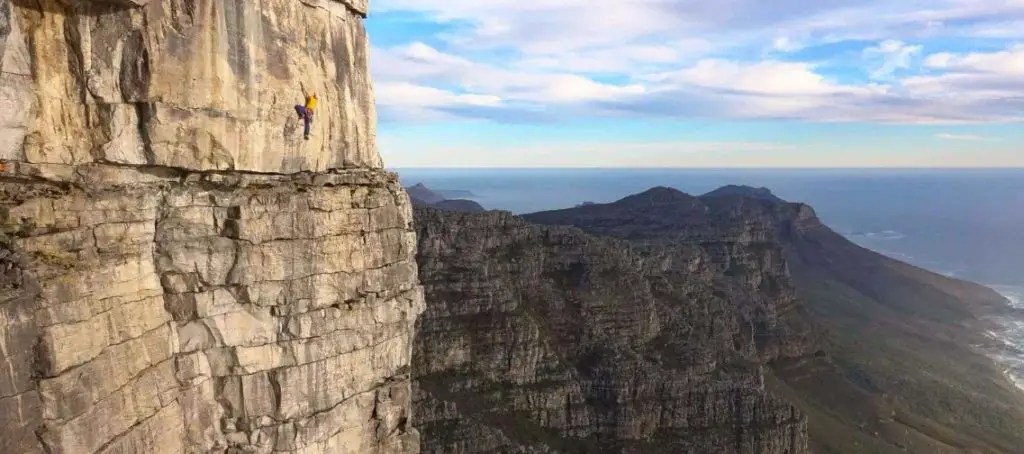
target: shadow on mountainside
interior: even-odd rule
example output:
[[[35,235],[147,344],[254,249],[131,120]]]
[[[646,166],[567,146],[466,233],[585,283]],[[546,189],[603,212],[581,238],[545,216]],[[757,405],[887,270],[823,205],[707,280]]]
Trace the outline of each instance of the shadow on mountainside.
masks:
[[[852,422],[841,406],[830,405],[827,398],[836,389],[814,383],[831,383],[801,364],[776,364],[777,391],[799,402],[811,417],[811,441],[817,452],[849,452],[849,446],[865,446],[864,452],[890,452],[890,446],[869,447],[874,443],[849,435],[858,432],[887,441],[889,445],[917,452],[1018,452],[1024,437],[1020,429],[1024,423],[1022,392],[1011,385],[992,361],[970,347],[985,342],[984,327],[978,316],[1003,309],[1006,302],[992,290],[974,284],[941,276],[885,257],[855,245],[821,224],[783,236],[787,257],[795,287],[817,323],[829,328],[826,349],[832,354],[841,373],[882,399],[882,418]]]
[[[941,276],[888,258],[858,246],[824,226],[807,205],[783,202],[761,189],[730,187],[696,198],[669,188],[657,188],[615,202],[525,215],[527,220],[544,224],[574,226],[594,234],[623,238],[648,251],[697,246],[717,257],[723,248],[739,258],[769,244],[781,245],[788,271],[786,279],[795,289],[801,311],[780,311],[780,324],[809,324],[822,332],[813,349],[824,353],[771,359],[766,388],[798,405],[809,417],[810,446],[816,452],[1019,452],[1024,440],[1024,395],[1006,380],[993,362],[970,346],[984,341],[982,315],[1005,309],[1006,301],[993,291],[982,286]],[[722,273],[748,280],[760,278],[732,258],[721,262]]]
[[[432,190],[421,183],[405,188],[413,205],[420,207],[427,207],[450,211],[454,211],[472,213],[478,213],[488,211],[477,202],[469,199],[449,199],[441,192]],[[447,191],[447,192],[459,194],[471,195],[470,191],[454,190]]]
[[[538,226],[505,212],[469,214],[416,207],[417,263],[428,306],[418,320],[413,356],[415,424],[420,431],[423,453],[476,452],[648,453],[709,452],[806,453],[806,419],[795,407],[763,391],[760,349],[802,351],[805,341],[789,339],[772,328],[774,301],[760,300],[745,288],[714,283],[714,273],[699,265],[708,258],[699,248],[673,248],[645,257],[623,240],[590,236],[576,228]],[[782,284],[765,292],[787,301],[791,295]]]

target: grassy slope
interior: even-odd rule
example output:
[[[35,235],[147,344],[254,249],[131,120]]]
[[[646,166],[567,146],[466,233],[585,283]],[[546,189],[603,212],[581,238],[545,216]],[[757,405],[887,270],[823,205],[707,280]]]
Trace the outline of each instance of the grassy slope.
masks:
[[[777,364],[767,383],[777,392],[791,398],[811,415],[809,428],[815,452],[836,453],[887,452],[1023,452],[1024,438],[1024,395],[1007,382],[991,361],[968,346],[981,341],[975,315],[999,307],[1000,297],[984,287],[936,275],[864,250],[823,227],[794,235],[786,244],[790,269],[799,294],[816,322],[829,328],[823,346],[829,357]]]

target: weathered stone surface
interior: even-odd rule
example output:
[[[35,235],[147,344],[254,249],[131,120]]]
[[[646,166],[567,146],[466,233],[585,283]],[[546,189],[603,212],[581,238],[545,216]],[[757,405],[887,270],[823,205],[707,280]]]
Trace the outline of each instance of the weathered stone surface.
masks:
[[[374,145],[373,97],[366,65],[365,2],[286,0],[43,0],[27,2],[0,0],[0,211],[0,453],[415,453],[420,439],[411,426],[410,356],[414,321],[425,305],[417,274],[411,204],[396,176],[384,171]],[[320,96],[312,139],[304,142],[293,105],[303,102],[302,87]]]
[[[9,26],[0,28],[4,81],[0,99],[0,128],[18,132],[0,142],[0,159],[52,166],[102,162],[179,167],[194,170],[218,169],[286,173],[346,167],[383,167],[374,145],[375,113],[367,66],[367,39],[362,20],[366,4],[347,5],[337,1],[265,0],[261,1],[181,0],[150,1],[144,6],[127,8],[119,1],[73,2],[42,0],[33,8],[14,6]],[[304,92],[317,93],[319,100],[310,140],[302,140],[302,124],[293,107],[304,102]],[[34,97],[25,97],[25,55],[32,55],[35,71]],[[0,11],[13,9],[6,0]]]
[[[17,17],[18,10],[7,0],[0,0],[0,160],[17,159],[22,157],[21,149],[27,129],[32,106],[31,76],[29,64],[29,56],[24,35]]]
[[[609,204],[589,205],[568,209],[528,214],[523,218],[540,224],[577,226],[589,233],[627,239],[646,256],[671,263],[674,255],[685,253],[691,256],[689,268],[694,278],[714,283],[736,308],[741,319],[752,331],[748,352],[754,352],[765,361],[800,356],[809,352],[811,338],[815,335],[807,324],[803,313],[806,309],[797,303],[795,288],[790,278],[779,228],[798,228],[782,221],[796,216],[797,222],[821,222],[811,212],[809,217],[795,212],[809,207],[797,204],[777,203],[772,194],[752,196],[731,193],[738,187],[726,187],[702,197],[695,197],[671,188],[657,187]]]
[[[825,226],[807,205],[780,200],[765,189],[729,185],[696,198],[670,188],[656,188],[613,202],[525,215],[526,220],[551,225],[572,225],[592,234],[623,238],[647,260],[670,264],[685,250],[695,250],[697,260],[689,261],[690,277],[709,283],[729,301],[744,333],[753,333],[753,343],[741,335],[735,345],[740,352],[752,344],[757,355],[743,355],[765,365],[765,388],[797,405],[808,414],[808,447],[815,452],[901,452],[930,453],[950,451],[1017,452],[1021,443],[1022,395],[1002,374],[1002,370],[976,350],[989,329],[979,315],[1003,312],[1009,303],[990,289],[936,274],[890,259],[853,243]],[[731,332],[733,323],[727,312],[719,326]],[[702,299],[692,294],[676,300],[692,305]],[[780,434],[768,432],[760,441],[777,440]],[[696,452],[722,452],[726,449],[701,449]],[[679,284],[687,280],[674,278],[663,281]]]
[[[743,302],[748,292],[736,282],[716,282],[721,273],[710,250],[681,246],[661,248],[658,254],[642,254],[625,242],[591,236],[573,228],[537,226],[503,212],[466,214],[416,207],[419,271],[428,304],[417,325],[413,363],[416,403],[415,422],[422,435],[422,451],[436,453],[517,452],[578,452],[665,453],[688,452],[807,453],[806,418],[794,407],[768,394],[764,388],[761,362],[778,350],[755,338],[755,320],[773,320],[750,308],[775,305],[775,300]],[[770,257],[759,256],[742,260],[774,263]]]
[[[292,452],[413,452],[416,435],[410,432],[409,370],[413,321],[424,305],[416,279],[411,212],[396,178],[373,170],[355,170],[326,175],[315,185],[299,177],[266,177],[244,184],[218,184],[205,177],[193,182],[100,187],[91,195],[72,188],[53,196],[33,197],[7,209],[6,224],[14,237],[4,252],[21,255],[21,262],[11,260],[4,298],[5,373],[1,373],[5,405],[17,409],[4,415],[19,415],[5,427],[4,440],[40,428],[41,442],[53,452],[143,452],[200,452],[232,448]],[[16,191],[33,186],[31,182],[6,183],[4,188]],[[33,434],[13,446],[36,442]]]

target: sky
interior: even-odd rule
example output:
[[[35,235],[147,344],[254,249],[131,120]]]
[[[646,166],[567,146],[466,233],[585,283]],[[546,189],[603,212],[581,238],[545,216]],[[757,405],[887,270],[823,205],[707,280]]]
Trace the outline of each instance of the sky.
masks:
[[[366,24],[372,45],[370,56],[378,113],[378,148],[389,167],[1024,167],[1024,0],[373,0]]]

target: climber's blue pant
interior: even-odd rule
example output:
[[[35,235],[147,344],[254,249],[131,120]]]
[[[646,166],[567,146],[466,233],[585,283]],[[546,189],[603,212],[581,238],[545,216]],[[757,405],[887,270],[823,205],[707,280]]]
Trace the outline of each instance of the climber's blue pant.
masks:
[[[299,105],[295,105],[295,109],[298,115],[303,119],[304,123],[304,136],[308,137],[310,133],[310,128],[313,114],[311,111],[307,110],[305,106]]]

